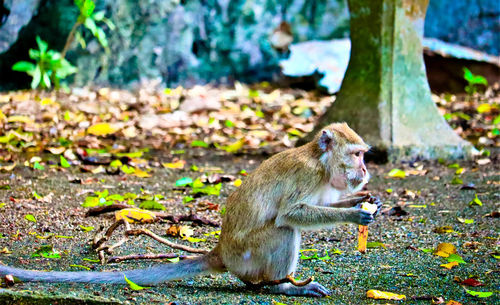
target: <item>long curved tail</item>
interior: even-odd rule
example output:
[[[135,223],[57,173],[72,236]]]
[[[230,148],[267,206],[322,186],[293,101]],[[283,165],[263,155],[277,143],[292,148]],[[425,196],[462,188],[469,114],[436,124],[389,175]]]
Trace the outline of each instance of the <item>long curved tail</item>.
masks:
[[[126,283],[124,276],[133,282],[140,285],[152,285],[171,280],[195,276],[201,274],[216,271],[220,271],[220,266],[216,266],[210,252],[209,254],[196,258],[183,260],[174,264],[163,264],[143,269],[138,269],[123,271],[99,272],[80,271],[78,272],[48,272],[28,270],[0,265],[0,275],[6,275],[10,274],[21,281],[30,282],[69,282],[74,283],[78,282],[83,283],[106,283],[119,284]]]

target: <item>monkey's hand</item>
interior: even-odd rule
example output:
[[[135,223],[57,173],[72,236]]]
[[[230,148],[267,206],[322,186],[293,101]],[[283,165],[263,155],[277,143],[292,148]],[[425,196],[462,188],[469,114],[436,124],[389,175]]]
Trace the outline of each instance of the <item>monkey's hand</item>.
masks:
[[[374,218],[379,213],[381,209],[383,204],[379,198],[369,193],[369,194],[366,195],[363,200],[364,201],[368,202],[372,204],[376,204],[377,205],[377,209],[375,213],[373,214]]]
[[[373,214],[369,211],[362,209],[362,202],[358,204],[355,207],[351,208],[351,212],[350,216],[348,220],[353,223],[356,224],[366,226],[374,221],[374,214]]]

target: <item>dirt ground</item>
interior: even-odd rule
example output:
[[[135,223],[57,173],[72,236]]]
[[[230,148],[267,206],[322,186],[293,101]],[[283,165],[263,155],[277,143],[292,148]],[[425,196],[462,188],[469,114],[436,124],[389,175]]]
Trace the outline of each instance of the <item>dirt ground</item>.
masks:
[[[430,304],[441,297],[445,303],[452,300],[465,304],[498,304],[498,293],[500,289],[499,262],[499,219],[487,215],[499,209],[500,164],[496,158],[492,158],[493,162],[482,166],[472,162],[458,162],[464,171],[460,176],[464,184],[451,184],[457,169],[438,163],[367,165],[373,177],[366,188],[383,199],[385,212],[369,229],[369,242],[381,242],[362,255],[357,250],[357,227],[353,225],[340,225],[331,230],[303,233],[302,249],[316,249],[319,257],[329,254],[330,259],[301,259],[296,276],[304,279],[311,276],[333,292],[330,297],[320,299],[274,295],[261,291],[250,291],[232,275],[226,273],[176,281],[139,291],[133,291],[125,285],[56,284],[19,283],[5,289],[22,295],[15,297],[3,290],[0,294],[0,304],[104,304],[108,303],[135,304],[272,304],[278,302],[286,304],[384,304],[401,302],[369,299],[365,295],[370,288],[407,295],[406,304]],[[92,217],[85,217],[86,209],[80,206],[89,192],[107,190],[116,194],[145,192],[164,195],[163,203],[169,214],[186,214],[190,212],[220,222],[220,212],[199,207],[207,201],[223,206],[225,199],[237,187],[229,183],[223,183],[221,197],[207,196],[182,204],[183,193],[175,188],[175,181],[183,176],[195,177],[200,174],[188,171],[190,166],[223,168],[224,173],[237,176],[241,169],[251,171],[264,159],[261,155],[237,156],[195,148],[182,157],[188,165],[182,170],[171,170],[159,167],[153,168],[150,178],[103,174],[81,173],[76,168],[64,169],[60,167],[36,171],[27,167],[18,167],[12,172],[0,174],[0,203],[5,203],[0,209],[0,261],[6,265],[39,270],[84,270],[78,264],[96,270],[116,270],[142,267],[159,262],[133,261],[104,265],[84,260],[98,258],[90,243],[99,226],[108,227],[113,221],[113,213]],[[138,253],[178,253],[142,235],[134,238],[116,250],[115,255]],[[441,243],[452,243],[465,262],[449,270],[439,265],[447,263],[446,259],[421,249],[434,249]],[[62,255],[58,260],[31,256],[42,245],[51,245]],[[215,237],[208,237],[206,242],[192,243],[171,237],[166,237],[177,242],[200,248],[211,249],[217,241]],[[132,225],[139,227],[146,227],[164,237],[168,223]],[[389,178],[386,173],[397,167],[414,174],[402,179]],[[467,294],[464,287],[470,290],[495,292],[492,297],[480,298]],[[218,229],[206,226],[193,226],[195,238]],[[472,276],[485,285],[478,287],[463,286],[459,283]],[[32,195],[34,191],[45,196],[53,192],[50,200],[35,200]],[[468,205],[476,194],[483,206]],[[96,227],[92,232],[84,232],[79,225]],[[25,214],[32,214],[37,222],[26,221]],[[87,184],[77,183],[88,178],[97,178]],[[404,212],[391,215],[397,205]],[[159,156],[152,158],[160,162],[170,156]],[[473,223],[463,223],[464,219],[473,219]],[[310,256],[315,252],[303,253]]]

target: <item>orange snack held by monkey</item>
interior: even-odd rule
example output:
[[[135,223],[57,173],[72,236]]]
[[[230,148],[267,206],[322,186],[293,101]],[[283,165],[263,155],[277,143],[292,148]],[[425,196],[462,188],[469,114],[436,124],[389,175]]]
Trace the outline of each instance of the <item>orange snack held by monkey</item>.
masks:
[[[368,228],[368,226],[364,225],[359,225],[358,227],[359,231],[358,236],[358,251],[362,253],[365,253],[367,248]],[[361,209],[362,209],[372,214],[376,213],[378,208],[376,204],[372,204],[368,202],[363,202],[361,205]]]

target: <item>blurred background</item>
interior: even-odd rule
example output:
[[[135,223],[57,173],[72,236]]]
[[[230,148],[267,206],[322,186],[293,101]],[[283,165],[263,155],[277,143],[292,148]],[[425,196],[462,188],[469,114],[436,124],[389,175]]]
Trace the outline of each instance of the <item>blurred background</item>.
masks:
[[[67,76],[66,82],[74,86],[90,85],[133,88],[147,81],[153,81],[164,87],[191,86],[198,84],[233,84],[235,80],[248,83],[270,81],[308,88],[317,86],[331,93],[337,91],[349,58],[349,11],[345,0],[147,0],[95,0],[95,7],[90,13],[91,21],[82,19],[82,6],[87,1],[59,0],[4,0],[0,5],[0,90],[28,88],[32,78],[24,73],[13,72],[11,68],[17,61],[30,60],[28,49],[37,49],[37,36],[47,43],[49,48],[61,52],[70,39],[65,58],[79,70]],[[475,74],[483,75],[491,84],[499,80],[500,28],[500,6],[497,0],[460,1],[456,0],[430,0],[425,21],[425,58],[431,89],[435,92],[461,92],[467,84],[462,70],[465,65]],[[76,22],[82,23],[73,31]]]

